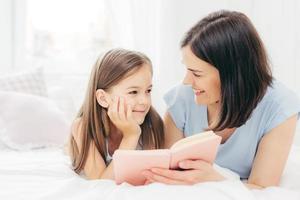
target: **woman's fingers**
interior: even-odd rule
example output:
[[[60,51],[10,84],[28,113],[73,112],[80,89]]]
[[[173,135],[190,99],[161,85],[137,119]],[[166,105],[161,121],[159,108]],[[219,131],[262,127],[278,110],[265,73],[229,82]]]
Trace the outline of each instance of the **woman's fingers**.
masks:
[[[148,182],[157,182],[166,184],[177,185],[188,184],[182,181],[178,180],[163,176],[158,174],[152,173],[148,171],[144,171],[143,174],[146,178],[147,178]]]
[[[195,169],[202,170],[202,169],[207,167],[209,164],[210,166],[210,164],[202,160],[183,160],[185,161],[181,161],[179,164],[179,167],[182,169]]]

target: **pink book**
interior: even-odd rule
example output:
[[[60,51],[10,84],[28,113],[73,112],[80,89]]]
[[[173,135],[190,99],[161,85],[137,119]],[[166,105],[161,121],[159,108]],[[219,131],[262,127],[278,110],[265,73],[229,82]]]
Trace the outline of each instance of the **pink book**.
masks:
[[[216,135],[211,131],[207,131],[188,137],[182,139],[173,144],[170,149],[144,150],[125,150],[119,149],[114,152],[113,159],[114,175],[116,183],[119,184],[125,182],[134,185],[144,185],[146,178],[141,174],[143,170],[150,169],[154,167],[164,168],[169,169],[178,169],[179,167],[178,162],[189,159],[190,160],[195,160],[199,159],[204,160],[212,164],[217,154],[218,147],[221,141],[221,137]]]

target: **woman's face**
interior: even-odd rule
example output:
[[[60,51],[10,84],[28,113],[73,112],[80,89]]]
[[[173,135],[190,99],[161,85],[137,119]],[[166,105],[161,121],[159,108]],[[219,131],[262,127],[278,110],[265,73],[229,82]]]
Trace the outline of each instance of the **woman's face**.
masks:
[[[195,95],[195,100],[197,104],[201,104],[208,105],[216,103],[220,101],[221,92],[219,72],[215,67],[197,57],[191,50],[190,46],[182,47],[183,64],[186,66],[187,70],[183,83],[192,87]]]
[[[151,68],[148,64],[144,64],[141,68],[134,72],[130,75],[122,80],[116,85],[110,88],[110,93],[109,91],[110,98],[114,98],[123,97],[126,105],[130,105],[132,109],[132,115],[134,119],[138,124],[142,124],[151,106],[151,101],[152,79],[152,73]]]

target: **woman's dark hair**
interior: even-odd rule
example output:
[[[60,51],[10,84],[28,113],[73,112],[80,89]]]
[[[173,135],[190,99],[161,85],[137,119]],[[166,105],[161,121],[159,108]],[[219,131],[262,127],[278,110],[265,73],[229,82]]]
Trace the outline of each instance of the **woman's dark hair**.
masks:
[[[233,11],[226,11],[222,10],[209,14],[190,29],[185,36],[181,44],[181,47],[189,46],[194,54],[199,58],[209,63],[219,70],[221,85],[221,109],[217,125],[212,130],[219,131],[228,128],[239,127],[247,121],[258,104],[263,97],[267,89],[272,83],[272,74],[269,65],[266,51],[262,42],[255,28],[247,16],[242,13]]]

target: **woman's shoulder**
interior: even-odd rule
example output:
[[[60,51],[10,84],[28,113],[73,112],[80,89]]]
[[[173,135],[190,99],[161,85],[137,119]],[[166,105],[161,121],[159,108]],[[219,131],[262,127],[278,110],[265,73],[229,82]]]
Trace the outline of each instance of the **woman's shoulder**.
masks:
[[[189,86],[181,84],[178,84],[172,88],[164,95],[164,99],[167,105],[169,106],[173,105],[177,102],[178,103],[187,103],[194,102],[194,94],[192,88]]]
[[[269,86],[267,91],[264,97],[257,107],[254,112],[254,116],[256,116],[256,120],[260,122],[260,124],[264,124],[264,128],[263,133],[267,133],[272,129],[282,123],[290,117],[296,114],[299,116],[300,114],[300,101],[298,96],[291,90],[282,83],[275,80],[271,86]]]
[[[279,105],[285,104],[289,105],[299,104],[299,97],[290,89],[281,82],[276,80],[274,80],[272,84],[272,85],[269,86],[264,97],[262,101],[263,103],[268,104],[273,103]]]
[[[170,115],[177,128],[181,131],[188,135],[198,132],[204,128],[202,127],[206,127],[206,117],[205,119],[206,111],[206,107],[202,105],[198,105],[195,101],[195,96],[191,86],[181,84],[174,87],[165,94],[164,99],[166,103],[167,107],[167,111]]]

